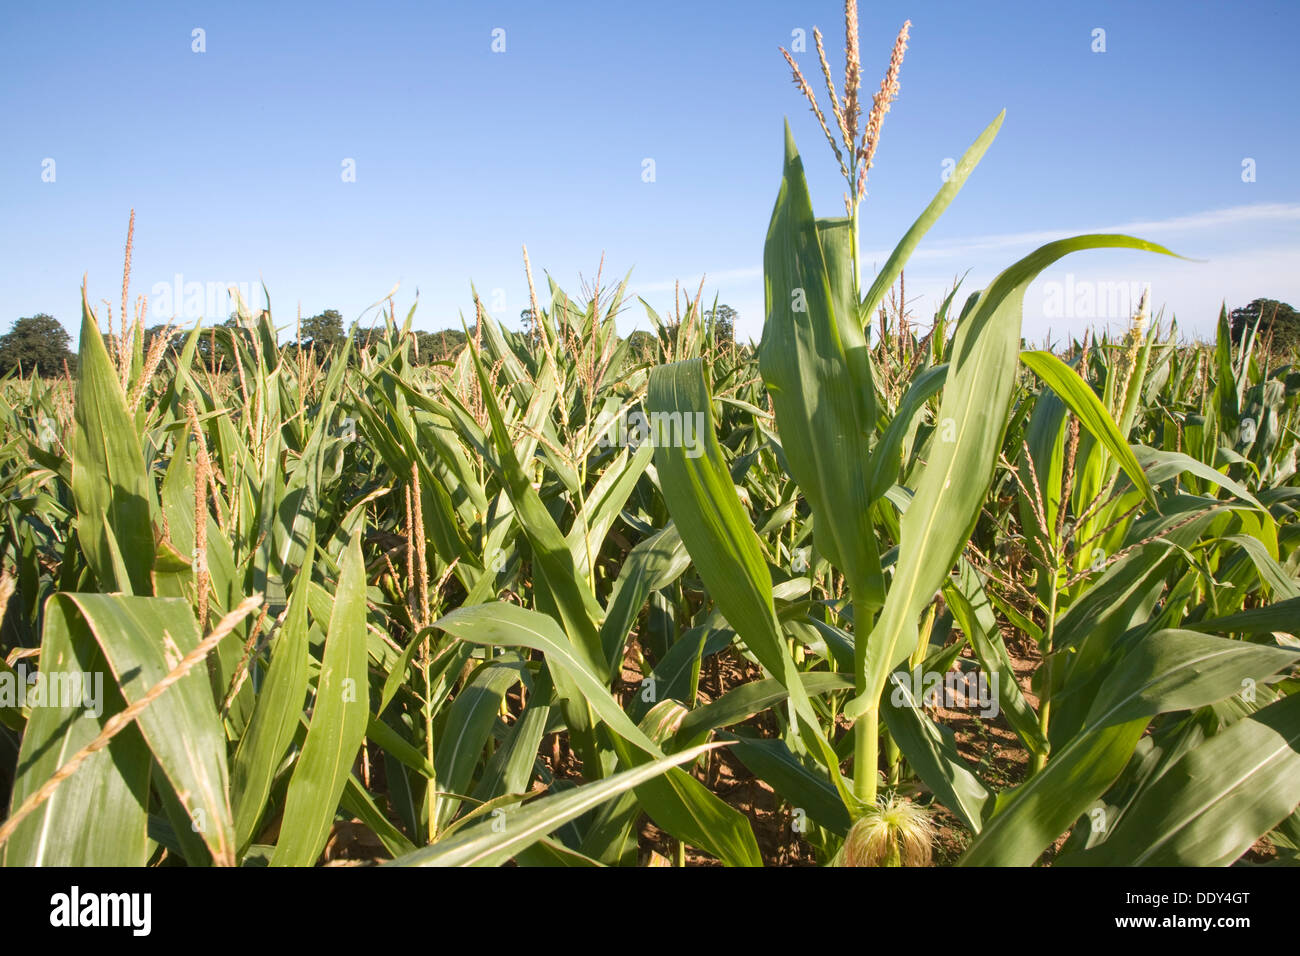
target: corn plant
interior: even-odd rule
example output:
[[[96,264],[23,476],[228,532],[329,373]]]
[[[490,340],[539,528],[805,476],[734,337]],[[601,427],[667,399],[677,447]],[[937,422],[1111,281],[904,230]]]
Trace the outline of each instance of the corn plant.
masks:
[[[671,447],[657,451],[656,462],[670,508],[684,541],[720,609],[771,674],[788,690],[807,750],[829,776],[851,817],[875,825],[881,697],[892,672],[915,654],[922,612],[944,584],[963,607],[964,629],[975,643],[980,632],[972,604],[979,586],[965,573],[965,587],[947,580],[967,546],[993,481],[1021,359],[1054,390],[1057,424],[1068,409],[1091,440],[1072,466],[1083,476],[1074,490],[1084,534],[1101,525],[1122,545],[1135,502],[1159,510],[1152,484],[1107,407],[1050,353],[1020,353],[1020,304],[1025,288],[1042,269],[1073,250],[1120,246],[1170,254],[1158,245],[1123,236],[1083,236],[1048,244],[1014,265],[966,301],[946,363],[915,379],[892,418],[882,416],[864,328],[920,239],[963,185],[1002,124],[999,116],[964,156],[951,178],[892,254],[868,291],[860,291],[856,265],[857,208],[851,194],[847,219],[816,219],[797,152],[787,126],[784,175],[766,245],[767,320],[758,361],[776,413],[784,464],[809,502],[819,554],[844,575],[851,602],[854,696],[843,712],[855,725],[852,790],[845,786],[835,750],[816,721],[784,645],[763,550],[731,488],[724,459],[715,450],[695,462]],[[1081,655],[1048,675],[1043,686],[1055,702],[1068,665],[1089,689],[1069,701],[1074,711],[1052,762],[1046,701],[1038,721],[1024,720],[1023,737],[1045,770],[1004,801],[992,795],[926,728],[890,725],[900,746],[930,785],[979,835],[968,856],[972,862],[1030,862],[1118,775],[1150,718],[1174,706],[1205,706],[1232,690],[1222,681],[1207,681],[1201,697],[1121,698],[1096,726],[1086,716],[1104,679],[1086,669]],[[1155,634],[1113,679],[1130,681],[1146,669],[1171,681],[1210,647],[1224,655],[1224,675],[1260,681],[1295,662],[1292,654],[1166,630]],[[708,409],[707,377],[697,362],[652,371],[651,405],[666,411]],[[886,496],[900,481],[899,447],[915,413],[941,388],[942,394],[928,448],[896,503]],[[1233,505],[1193,504],[1142,523],[1140,540],[1115,552],[1148,564],[1155,556],[1136,550],[1158,539],[1167,551],[1201,514]],[[1130,425],[1143,378],[1131,353],[1126,366],[1113,370],[1105,392],[1121,422]],[[1049,604],[1044,656],[1080,652],[1055,631],[1057,586],[1068,565],[1045,576]],[[891,582],[882,571],[879,511],[901,509]],[[852,65],[857,57],[850,44],[847,105],[832,107],[851,156],[868,163],[870,153],[854,152]],[[1132,488],[1089,516],[1081,512],[1122,471]],[[1179,475],[1188,463],[1167,456],[1159,460],[1165,476]],[[1011,691],[1011,714],[1033,718],[1016,689]],[[843,167],[851,189],[862,184],[866,167]],[[1116,712],[1131,717],[1117,746]],[[1044,528],[1056,528],[1054,512],[1039,516]],[[1080,784],[1081,764],[1097,777]],[[996,647],[980,656],[997,665]],[[1103,587],[1097,606],[1116,595]],[[1093,630],[1086,639],[1105,646]]]
[[[84,294],[77,374],[0,380],[0,689],[100,675],[98,706],[0,696],[0,853],[5,864],[306,866],[350,857],[406,865],[681,865],[701,858],[746,867],[797,857],[842,865],[1232,864],[1265,839],[1280,859],[1300,855],[1299,526],[1296,460],[1300,373],[1252,332],[1235,342],[1222,309],[1214,343],[1185,343],[1143,304],[1121,335],[1093,331],[1059,348],[1024,348],[1021,315],[1026,285],[1062,256],[1092,248],[1169,251],[1131,236],[1091,235],[1048,243],[962,299],[954,286],[925,330],[907,311],[903,268],[990,148],[1004,117],[989,123],[874,277],[862,274],[857,254],[866,184],[911,32],[905,23],[872,104],[862,98],[855,4],[846,2],[846,73],[837,90],[819,31],[813,33],[831,104],[825,113],[792,57],[788,60],[846,179],[845,216],[818,218],[790,127],[764,253],[766,317],[758,346],[720,342],[700,290],[643,308],[654,334],[639,348],[617,334],[629,281],[537,289],[525,254],[532,322],[523,334],[490,320],[475,297],[466,347],[432,362],[418,354],[414,306],[401,318],[390,295],[364,312],[342,346],[328,353],[281,345],[269,302],[222,325],[144,338],[142,302],[128,312],[130,232],[119,324],[101,322]],[[971,667],[996,680],[996,716],[1026,760],[1012,775],[915,690],[914,677]],[[771,788],[782,828],[720,782],[724,773]],[[962,850],[940,855],[939,827],[959,834]]]

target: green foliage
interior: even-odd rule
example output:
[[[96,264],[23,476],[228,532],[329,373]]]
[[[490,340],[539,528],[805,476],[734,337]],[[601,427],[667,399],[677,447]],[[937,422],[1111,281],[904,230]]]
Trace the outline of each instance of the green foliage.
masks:
[[[668,842],[737,866],[771,862],[773,849],[698,767],[717,744],[807,820],[796,845],[831,863],[855,820],[873,813],[859,787],[874,776],[886,804],[905,789],[949,810],[969,833],[963,864],[1038,862],[1064,834],[1060,863],[1231,863],[1264,835],[1282,847],[1297,836],[1294,771],[1296,652],[1284,632],[1300,598],[1300,537],[1293,508],[1300,390],[1285,369],[1271,374],[1224,329],[1216,348],[1178,347],[1151,328],[1056,355],[1020,351],[1014,296],[1041,262],[1077,246],[1137,241],[1090,236],[1048,246],[975,295],[941,344],[898,330],[860,354],[874,392],[857,471],[847,453],[823,457],[828,365],[786,375],[781,360],[809,361],[805,343],[830,342],[832,309],[772,315],[760,355],[718,343],[697,311],[623,341],[615,334],[621,296],[581,304],[554,287],[532,339],[485,321],[481,339],[426,365],[433,338],[388,314],[324,360],[276,346],[269,314],[178,334],[149,383],[134,350],[107,349],[87,305],[76,394],[37,378],[11,383],[0,411],[14,440],[0,453],[0,562],[14,588],[0,655],[40,645],[42,670],[103,674],[100,719],[68,721],[75,708],[0,704],[11,825],[0,823],[5,862],[246,864],[314,864],[362,827],[376,857],[420,864],[632,864],[647,859],[639,822],[649,818]],[[1009,779],[911,694],[909,672],[940,673],[959,661],[999,680],[996,718],[1025,749],[1029,772]],[[844,302],[835,224],[812,231],[805,197],[798,288],[824,269],[824,303]],[[266,601],[265,616],[237,612],[207,661],[156,700],[152,692],[205,632],[252,595]],[[53,774],[132,703],[146,709],[32,807]],[[850,514],[844,492],[808,493],[850,479],[864,494],[865,521]],[[641,413],[669,429],[638,449],[627,439]],[[839,566],[870,567],[879,555],[879,596]],[[222,374],[195,373],[204,339],[214,344]],[[1030,687],[1017,683],[1025,642],[1038,644]],[[744,676],[716,689],[709,678],[723,664]],[[850,388],[841,411],[852,422],[861,413]]]
[[[328,309],[321,313],[302,320],[301,327],[301,340],[304,345],[310,344],[318,358],[322,358],[331,350],[336,350],[345,342],[344,325],[341,313],[333,309]]]
[[[1249,334],[1258,327],[1257,335],[1262,339],[1271,337],[1274,348],[1285,354],[1300,348],[1300,315],[1291,305],[1270,298],[1257,298],[1245,306],[1233,309],[1229,315],[1234,343],[1241,346]]]
[[[70,336],[57,319],[47,313],[39,313],[33,316],[16,319],[8,333],[0,337],[0,375],[16,370],[25,375],[60,376],[64,374],[65,364],[75,370],[76,360],[70,349]]]
[[[656,355],[657,347],[656,339],[652,333],[644,330],[635,330],[628,336],[629,350],[630,356],[636,361],[644,362],[653,361]]]
[[[739,313],[729,305],[721,304],[712,309],[705,312],[705,318],[711,327],[715,342],[718,346],[734,344],[735,339],[735,322],[739,317]]]
[[[433,333],[421,330],[415,333],[419,353],[420,361],[425,363],[450,359],[466,344],[466,335],[462,330],[449,329]]]
[[[1241,332],[1269,303],[1222,315],[1213,346],[1186,346],[1139,314],[1119,340],[1103,334],[1052,353],[1021,350],[1021,302],[1028,283],[1065,254],[1091,248],[1168,251],[1130,236],[1090,235],[1054,241],[1012,264],[958,307],[954,288],[927,331],[895,322],[871,343],[866,328],[922,239],[965,185],[1002,125],[1000,115],[981,133],[865,290],[858,272],[858,192],[844,217],[818,218],[790,131],[764,251],[766,315],[760,348],[734,346],[734,309],[676,302],[662,316],[643,301],[651,331],[617,336],[628,279],[575,300],[552,282],[518,332],[486,318],[466,333],[413,331],[415,308],[347,334],[333,309],[303,322],[301,342],[281,347],[269,310],[186,331],[146,361],[157,327],[108,342],[85,297],[76,382],[10,376],[0,394],[0,595],[7,603],[0,639],[0,851],[4,865],[311,865],[345,855],[408,865],[684,865],[689,852],[737,867],[781,861],[925,863],[941,808],[966,865],[1229,865],[1266,839],[1283,859],[1300,853],[1300,643],[1294,625],[1300,601],[1300,374]],[[961,675],[995,681],[976,707],[921,680]],[[0,344],[55,339],[57,322],[38,315]],[[22,699],[16,666],[38,666],[48,697]],[[856,187],[871,158],[849,143],[843,174]],[[746,792],[771,795],[777,808],[760,829]],[[65,681],[73,672],[103,683],[92,702]],[[1276,309],[1274,345],[1295,314]]]

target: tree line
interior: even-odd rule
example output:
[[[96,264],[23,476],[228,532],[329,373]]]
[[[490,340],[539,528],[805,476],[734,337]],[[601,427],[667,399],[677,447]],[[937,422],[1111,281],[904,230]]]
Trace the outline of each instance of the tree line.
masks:
[[[36,373],[45,378],[76,372],[77,357],[71,348],[71,335],[55,317],[47,313],[17,319],[8,333],[0,336],[0,376],[16,372],[24,376]],[[298,338],[281,346],[286,350],[308,349],[321,361],[331,351],[340,349],[346,340],[342,316],[337,310],[329,309],[302,321]],[[465,332],[456,328],[435,332],[420,330],[414,332],[421,365],[452,356],[466,341]],[[196,344],[195,361],[214,371],[221,366],[230,367],[229,357],[223,357],[216,334],[201,334]],[[143,346],[147,351],[167,327],[159,323],[143,330]],[[173,328],[167,351],[179,355],[188,333]],[[358,329],[354,335],[358,344],[365,345],[383,332],[378,329]],[[205,332],[214,333],[217,329],[238,327],[238,316],[233,314],[222,323],[205,327]],[[106,336],[106,341],[113,341],[113,336]]]
[[[35,372],[46,378],[76,371],[77,355],[71,351],[71,336],[55,317],[45,312],[15,320],[10,331],[0,337],[0,376],[16,371],[25,376]],[[1271,338],[1272,348],[1285,354],[1300,348],[1300,312],[1285,302],[1269,298],[1257,298],[1229,313],[1233,340],[1238,343],[1258,324],[1258,336],[1262,342]],[[330,351],[340,349],[346,340],[343,317],[336,309],[328,309],[301,322],[298,338],[282,347],[288,349],[308,349],[321,361]],[[458,328],[434,332],[414,331],[420,364],[426,364],[452,357],[466,342],[466,333]],[[739,315],[731,306],[721,305],[705,314],[714,325],[717,342],[734,342],[734,324]],[[215,336],[203,335],[198,341],[195,360],[214,370],[225,363],[215,346]],[[630,336],[633,354],[653,354],[653,335],[644,331],[634,331]],[[381,333],[379,329],[358,329],[355,334],[358,344],[364,346]],[[145,349],[167,328],[159,323],[144,330]],[[525,334],[534,334],[532,310],[523,310],[521,317]],[[169,344],[169,350],[177,354],[183,346],[184,334],[177,334]],[[233,314],[225,321],[208,329],[238,326],[238,317]]]
[[[16,372],[25,376],[35,373],[48,378],[76,371],[77,356],[71,349],[71,336],[55,317],[45,312],[15,320],[10,332],[0,337],[0,376]],[[300,322],[296,339],[281,347],[288,350],[308,349],[319,361],[342,347],[346,340],[343,316],[336,309],[327,309]],[[427,364],[452,357],[467,341],[465,330],[446,329],[438,332],[414,331],[419,364]],[[229,357],[223,355],[216,329],[238,327],[238,314],[232,314],[223,322],[206,328],[207,334],[201,334],[196,344],[196,362],[213,371],[230,365]],[[706,314],[714,324],[717,342],[734,342],[734,323],[739,314],[730,306],[722,305]],[[654,338],[649,332],[635,331],[630,335],[633,354],[647,356],[654,354]],[[167,327],[161,323],[144,329],[143,345],[146,352]],[[364,348],[383,330],[370,328],[355,330],[355,342]],[[167,347],[170,354],[179,355],[187,335],[174,331]],[[535,327],[530,309],[520,313],[525,333],[532,334]],[[475,327],[470,326],[469,335],[474,335]]]

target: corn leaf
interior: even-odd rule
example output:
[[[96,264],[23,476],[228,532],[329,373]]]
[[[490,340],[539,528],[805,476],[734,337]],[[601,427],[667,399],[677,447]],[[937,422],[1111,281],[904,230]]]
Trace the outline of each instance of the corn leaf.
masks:
[[[1022,351],[1020,357],[1022,362],[1044,381],[1078,417],[1082,426],[1102,444],[1148,501],[1154,503],[1154,492],[1132,449],[1105,407],[1093,391],[1076,372],[1055,355],[1045,351]]]
[[[709,744],[667,756],[562,793],[541,797],[497,821],[487,821],[465,829],[452,837],[397,859],[390,866],[499,866],[559,827],[620,794],[635,788],[679,765],[691,761],[721,744]]]
[[[847,803],[852,799],[798,675],[775,612],[771,577],[757,536],[738,497],[716,438],[710,398],[701,360],[695,359],[652,369],[646,406],[654,413],[671,416],[699,415],[705,425],[697,438],[703,445],[703,454],[688,454],[686,449],[660,440],[654,456],[663,494],[677,528],[697,570],[720,611],[768,672],[786,688],[811,745],[817,748],[834,785]]]
[[[77,504],[78,538],[103,590],[147,595],[152,593],[151,572],[155,552],[150,502],[156,499],[153,487],[146,474],[139,436],[126,407],[126,399],[83,291],[83,312],[72,446],[72,491]]]
[[[186,814],[188,825],[201,836],[217,865],[235,865],[235,836],[229,796],[225,740],[204,668],[192,668],[140,713],[137,723]],[[65,615],[81,614],[93,633],[128,703],[135,703],[161,681],[201,640],[189,602],[180,599],[91,594],[61,594],[54,598]]]
[[[1055,861],[1060,865],[1123,866],[1227,866],[1244,854],[1257,840],[1291,814],[1300,800],[1300,695],[1293,694],[1239,721],[1175,761],[1125,812],[1117,826],[1098,847]]]
[[[313,865],[322,851],[354,760],[364,740],[369,712],[366,643],[365,571],[358,534],[354,535],[341,561],[334,605],[331,613],[309,731],[289,785],[281,830],[271,862],[273,866]]]
[[[147,858],[147,818],[151,757],[137,726],[130,726],[116,735],[105,748],[90,755],[72,775],[60,783],[52,796],[21,822],[3,846],[5,866],[143,866]],[[100,734],[108,720],[127,706],[115,681],[103,679],[109,670],[104,654],[82,614],[69,613],[64,601],[54,598],[48,604],[42,641],[41,672],[67,680],[79,673],[100,681],[99,708],[71,699],[52,699],[32,708],[19,752],[10,808],[11,813],[35,794],[70,758]]]
[[[1150,719],[1160,713],[1201,707],[1240,691],[1243,678],[1261,680],[1300,659],[1300,653],[1224,639],[1182,630],[1164,630],[1138,642],[1108,675],[1081,731],[1055,749],[1046,767],[1013,790],[1000,794],[996,810],[959,861],[961,865],[1028,866],[1104,792],[1123,770]]]
[[[1044,269],[1072,251],[1096,248],[1133,248],[1173,255],[1158,245],[1121,235],[1084,235],[1047,244],[1001,273],[974,301],[958,324],[934,440],[910,505],[902,517],[898,561],[886,603],[867,641],[866,664],[869,691],[845,709],[851,719],[875,706],[889,673],[911,654],[917,639],[917,617],[943,582],[969,540],[990,485],[1002,440],[1020,349],[1022,299],[1027,286]]]
[[[468,642],[530,648],[544,653],[560,697],[583,700],[609,729],[653,761],[663,756],[658,746],[619,707],[588,664],[579,655],[551,617],[510,604],[497,603],[457,609],[439,620],[436,626]],[[678,768],[668,771],[662,787],[656,787],[650,778],[638,785],[638,795],[647,811],[665,830],[735,866],[761,865],[757,845],[747,820]]]

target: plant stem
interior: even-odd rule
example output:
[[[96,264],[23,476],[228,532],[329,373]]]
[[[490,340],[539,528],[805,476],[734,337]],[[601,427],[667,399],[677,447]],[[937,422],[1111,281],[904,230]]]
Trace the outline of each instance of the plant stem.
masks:
[[[902,765],[900,748],[890,733],[887,728],[883,736],[885,745],[886,759],[888,766],[888,786],[897,787],[901,781]]]
[[[879,696],[869,684],[866,668],[866,647],[873,628],[874,616],[863,606],[854,600],[855,672],[855,688],[858,695],[872,694],[869,708],[858,719],[854,726],[854,753],[853,778],[854,796],[864,804],[874,805],[877,800],[879,755]],[[860,307],[861,297],[858,257],[858,204],[853,181],[849,181],[850,195],[849,207],[852,284],[854,300]],[[850,596],[863,593],[863,587],[850,582]]]
[[[874,626],[874,615],[861,604],[854,602],[854,625],[855,689],[857,696],[870,698],[869,709],[859,717],[854,725],[853,793],[856,798],[866,804],[874,804],[877,796],[877,771],[879,763],[879,694],[868,677],[866,652],[867,644]],[[854,593],[855,587],[850,583],[850,594]]]
[[[1050,721],[1051,703],[1052,660],[1051,656],[1058,597],[1058,575],[1053,573],[1050,591],[1047,617],[1040,646],[1040,651],[1043,663],[1043,677],[1039,711],[1039,727],[1044,737],[1048,735]],[[1043,769],[1047,759],[1047,753],[1035,754],[1031,767],[1031,775]]]
[[[426,758],[431,767],[434,763],[434,747],[432,693],[430,685],[430,661],[428,653],[428,638],[421,650],[421,667],[423,678],[425,697],[423,704],[425,727]],[[426,785],[426,808],[428,816],[427,826],[428,844],[435,843],[437,836],[437,822],[438,806],[436,777],[431,775]]]
[[[875,804],[877,796],[877,774],[879,747],[878,731],[879,719],[879,705],[876,701],[855,723],[854,796],[867,805]]]

